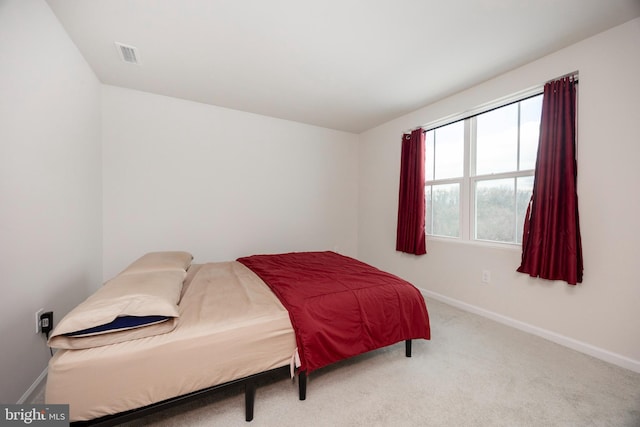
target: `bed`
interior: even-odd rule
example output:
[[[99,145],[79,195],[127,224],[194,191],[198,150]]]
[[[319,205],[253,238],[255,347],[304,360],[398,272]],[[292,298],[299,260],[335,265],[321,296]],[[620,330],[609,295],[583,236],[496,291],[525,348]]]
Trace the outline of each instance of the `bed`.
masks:
[[[137,260],[61,320],[49,340],[51,346],[59,349],[50,360],[45,395],[46,404],[70,404],[70,419],[74,422],[110,421],[142,414],[146,411],[229,385],[245,384],[246,421],[253,419],[253,403],[257,378],[278,371],[298,372],[299,398],[306,399],[306,379],[308,374],[336,361],[402,341],[406,342],[406,355],[410,356],[412,339],[430,339],[428,314],[424,300],[418,290],[407,282],[351,258],[331,252],[310,252],[242,257],[235,261],[191,265],[191,255],[185,252],[158,252],[148,254]],[[149,313],[149,306],[161,314]]]

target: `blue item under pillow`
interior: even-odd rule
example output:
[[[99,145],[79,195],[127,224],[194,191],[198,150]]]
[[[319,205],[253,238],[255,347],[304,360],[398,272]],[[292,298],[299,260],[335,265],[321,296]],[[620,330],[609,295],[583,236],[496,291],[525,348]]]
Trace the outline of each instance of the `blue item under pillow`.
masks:
[[[122,317],[117,317],[111,322],[106,324],[64,334],[66,336],[73,336],[97,334],[120,330],[131,329],[161,322],[170,318],[166,316],[120,316]]]

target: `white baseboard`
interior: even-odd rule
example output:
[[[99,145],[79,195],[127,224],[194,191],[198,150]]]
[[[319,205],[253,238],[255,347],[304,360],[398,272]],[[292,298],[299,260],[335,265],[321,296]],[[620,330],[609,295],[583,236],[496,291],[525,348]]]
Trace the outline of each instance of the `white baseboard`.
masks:
[[[47,376],[48,368],[45,368],[43,371],[34,382],[27,390],[18,401],[17,404],[31,403],[34,396],[34,391],[39,390],[40,387],[43,381]]]
[[[546,339],[553,342],[610,363],[635,372],[640,373],[640,361],[629,358],[594,346],[524,322],[457,300],[428,290],[420,289],[425,297],[432,298],[458,308],[487,318]]]

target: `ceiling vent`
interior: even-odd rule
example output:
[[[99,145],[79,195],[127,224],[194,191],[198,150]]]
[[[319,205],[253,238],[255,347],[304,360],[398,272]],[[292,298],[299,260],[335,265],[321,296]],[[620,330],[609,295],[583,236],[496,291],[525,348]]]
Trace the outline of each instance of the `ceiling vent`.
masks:
[[[133,64],[139,64],[139,57],[137,52],[137,48],[133,46],[127,45],[118,42],[114,42],[118,50],[119,55],[122,61]]]

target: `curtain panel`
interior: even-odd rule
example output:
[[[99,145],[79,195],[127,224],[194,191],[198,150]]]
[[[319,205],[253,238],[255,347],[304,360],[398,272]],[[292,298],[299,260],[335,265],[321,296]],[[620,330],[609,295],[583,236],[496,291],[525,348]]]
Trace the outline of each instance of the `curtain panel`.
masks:
[[[583,262],[578,209],[576,147],[576,83],[572,76],[546,83],[544,90],[539,142],[533,190],[524,223],[521,264],[517,271],[536,277],[552,280],[562,280],[571,285],[582,282],[583,274]]]
[[[408,134],[404,134],[402,138],[401,157],[401,164],[397,229],[396,251],[419,255],[426,254],[425,213],[425,137],[423,129],[417,129]]]

